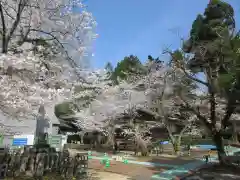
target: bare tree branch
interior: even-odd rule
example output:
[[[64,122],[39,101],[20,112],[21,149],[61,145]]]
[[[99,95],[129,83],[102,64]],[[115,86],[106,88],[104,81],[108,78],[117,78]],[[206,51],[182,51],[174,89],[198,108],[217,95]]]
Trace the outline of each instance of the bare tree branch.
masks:
[[[69,61],[72,67],[76,67],[74,68],[76,72],[76,73],[78,76],[79,80],[81,80],[86,83],[88,83],[79,73],[76,69],[77,66],[78,68],[78,66],[74,60],[69,56],[68,51],[66,51],[64,45],[60,42],[58,38],[51,33],[43,31],[44,30],[33,29],[29,29],[29,31],[33,31],[38,32],[51,36],[53,40],[55,40],[61,47],[64,51],[67,57],[67,58]]]
[[[2,27],[2,51],[4,52],[8,49],[5,49],[6,47],[5,48],[6,44],[6,36],[7,38],[6,33],[7,33],[6,30],[5,20],[3,12],[2,2],[0,2],[0,12]]]
[[[192,76],[186,71],[186,68],[182,63],[179,67],[184,73],[186,76],[188,78],[207,87],[210,85],[208,83],[201,80]],[[174,53],[170,52],[172,51],[166,50],[162,52],[164,53],[162,54],[168,54],[172,57],[171,58],[175,60]]]
[[[209,122],[208,122],[207,118],[202,115],[201,114],[198,110],[193,107],[185,100],[181,97],[181,100],[185,103],[180,106],[184,107],[182,108],[193,113],[197,116],[199,120],[201,120],[206,127],[210,130],[212,130],[212,124]]]
[[[19,23],[20,23],[21,15],[28,1],[29,0],[20,0],[19,4],[18,5],[17,13],[16,18],[11,28],[8,36],[7,37],[7,42],[5,43],[9,43],[8,42],[12,37],[12,36],[16,29]]]

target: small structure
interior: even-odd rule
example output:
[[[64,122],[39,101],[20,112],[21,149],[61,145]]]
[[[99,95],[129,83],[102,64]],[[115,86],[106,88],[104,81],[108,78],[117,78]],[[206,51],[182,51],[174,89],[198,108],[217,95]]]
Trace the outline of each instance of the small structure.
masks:
[[[60,124],[59,125],[59,134],[75,133],[79,132],[83,129],[81,129],[75,125],[76,121],[76,118],[74,116],[70,116],[70,115],[68,116],[60,116],[58,119]]]
[[[47,144],[48,132],[49,127],[50,129],[50,121],[48,117],[46,115],[46,111],[44,106],[42,104],[39,109],[37,119],[36,117],[36,122],[35,139],[35,143],[38,144]]]
[[[119,128],[116,128],[115,132],[115,136],[116,140],[120,143],[119,147],[121,150],[124,149],[133,150],[134,146],[134,145],[133,141],[131,137],[127,138],[125,134],[124,136],[123,130],[124,128],[128,128],[127,125],[132,116],[128,115],[130,114],[124,113],[120,115],[115,119],[116,124],[119,124]],[[147,109],[137,108],[135,116],[134,123],[141,123],[144,121],[150,124],[150,123],[155,122],[157,121],[155,113],[147,110]],[[154,127],[150,128],[150,133],[146,133],[144,137],[148,137],[151,136],[152,140],[153,141],[161,139],[166,141],[169,137],[169,135],[167,129],[163,126],[157,126],[159,127]],[[179,134],[179,132],[183,129],[185,125],[184,122],[181,122],[181,117],[179,117],[179,120],[169,120],[169,126],[174,134]]]
[[[60,131],[59,126],[60,128],[60,123],[53,123],[52,126],[52,135],[56,135],[59,134],[59,129]]]

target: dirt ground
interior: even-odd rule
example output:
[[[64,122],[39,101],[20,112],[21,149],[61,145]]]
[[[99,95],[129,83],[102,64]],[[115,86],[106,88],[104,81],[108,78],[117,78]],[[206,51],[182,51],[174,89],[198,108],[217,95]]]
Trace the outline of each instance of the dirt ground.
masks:
[[[89,168],[93,170],[95,170],[99,172],[106,172],[119,174],[130,177],[134,179],[139,179],[139,177],[143,178],[144,180],[148,179],[155,174],[169,169],[174,167],[164,167],[164,164],[176,166],[180,166],[191,162],[196,161],[193,157],[188,157],[190,156],[184,157],[171,157],[155,156],[151,156],[149,157],[137,157],[133,159],[136,161],[145,162],[158,163],[163,165],[161,166],[154,166],[156,167],[133,164],[124,164],[123,162],[113,161],[115,160],[110,161],[110,167],[106,167],[100,163],[100,160],[97,160],[93,159],[89,160]],[[203,154],[206,154],[206,150],[205,152],[201,152],[197,151],[198,152],[193,152],[194,156],[198,155],[199,156],[203,156]]]
[[[115,160],[110,161],[110,167],[104,167],[106,166],[102,164],[101,165],[100,160],[92,159],[90,160],[89,161],[89,169],[95,172],[96,176],[94,179],[97,178],[101,178],[102,180],[115,179],[113,180],[134,179],[141,179],[145,180],[149,179],[155,174],[170,169],[170,167],[158,166],[153,167],[141,165],[133,164],[124,164],[123,162],[113,161]],[[187,163],[194,161],[196,157],[202,157],[202,156],[207,154],[209,152],[205,150],[203,151],[196,150],[193,150],[190,157],[189,156],[183,157],[165,157],[161,156],[139,157],[134,157],[134,161],[149,162],[162,164],[175,165],[180,166]],[[108,156],[111,156],[110,152]],[[94,152],[93,155],[95,155]],[[99,153],[98,156],[100,156]]]
[[[100,172],[107,172],[127,176],[133,178],[139,177],[140,175],[145,177],[145,179],[150,179],[150,177],[156,173],[158,173],[163,171],[166,170],[160,167],[149,167],[141,165],[131,164],[125,164],[121,162],[113,161],[110,162],[110,167],[106,167],[102,164],[101,164],[99,160],[90,160],[89,163],[89,169],[91,169]]]
[[[124,175],[113,173],[107,172],[103,172],[91,171],[91,175],[89,179],[90,180],[130,180],[131,178],[131,177]]]

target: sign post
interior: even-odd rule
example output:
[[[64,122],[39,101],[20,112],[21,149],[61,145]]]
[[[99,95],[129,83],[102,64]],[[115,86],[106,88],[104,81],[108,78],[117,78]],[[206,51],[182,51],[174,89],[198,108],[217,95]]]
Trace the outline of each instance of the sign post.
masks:
[[[58,150],[60,150],[62,146],[62,137],[58,135],[53,135],[49,136],[48,142],[50,146],[56,148]]]
[[[0,146],[4,145],[3,144],[4,136],[2,135],[0,135]]]

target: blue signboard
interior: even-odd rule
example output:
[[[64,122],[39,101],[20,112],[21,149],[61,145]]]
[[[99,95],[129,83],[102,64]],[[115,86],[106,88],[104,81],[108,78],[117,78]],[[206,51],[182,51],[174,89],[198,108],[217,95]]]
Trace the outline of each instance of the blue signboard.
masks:
[[[11,145],[16,146],[20,146],[27,145],[27,138],[14,138],[13,140],[13,144]]]
[[[163,141],[159,143],[164,145],[166,144],[169,144],[169,141]]]

